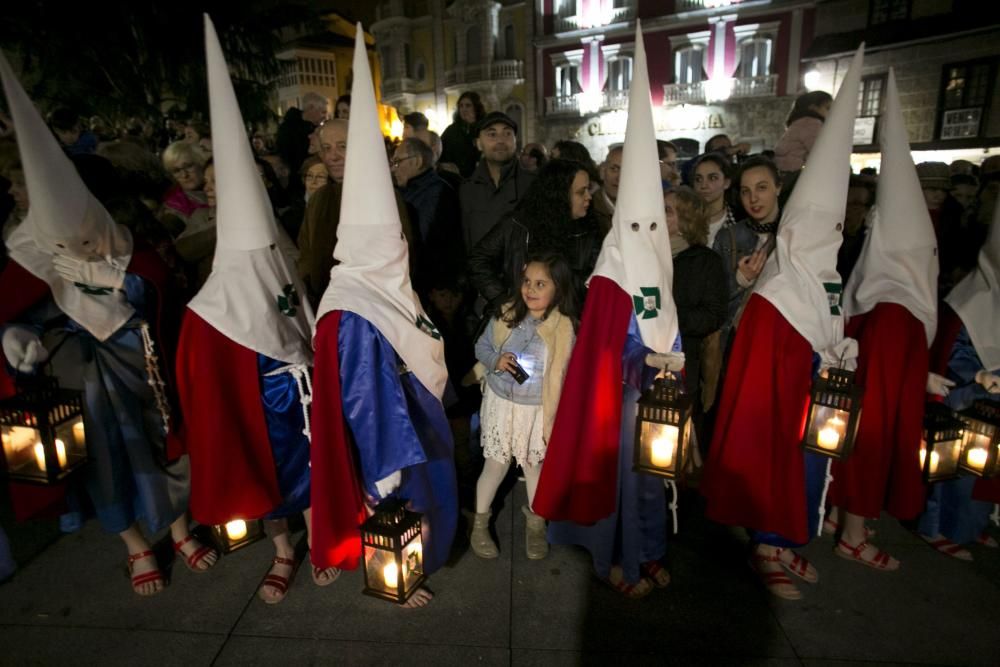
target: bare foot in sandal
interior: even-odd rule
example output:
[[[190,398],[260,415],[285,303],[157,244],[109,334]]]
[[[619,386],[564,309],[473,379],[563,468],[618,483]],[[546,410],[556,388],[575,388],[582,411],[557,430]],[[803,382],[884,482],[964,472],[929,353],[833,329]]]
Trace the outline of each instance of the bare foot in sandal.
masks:
[[[322,587],[332,584],[341,574],[341,570],[335,567],[321,568],[311,564],[312,579],[316,585]]]
[[[671,581],[671,577],[668,571],[662,566],[660,562],[654,560],[643,563],[639,566],[643,575],[654,583],[657,588],[664,588],[668,587]]]
[[[639,599],[649,594],[654,588],[653,582],[643,576],[636,584],[630,584],[625,581],[623,570],[620,566],[613,566],[610,570],[608,576],[605,580],[610,586],[630,599]]]
[[[751,555],[749,562],[750,566],[758,576],[769,592],[777,597],[788,600],[798,600],[803,596],[785,572],[785,567],[780,558],[780,549],[767,545],[757,545]]]
[[[433,599],[434,595],[428,589],[421,587],[414,591],[410,598],[401,606],[408,609],[413,609],[425,607]]]

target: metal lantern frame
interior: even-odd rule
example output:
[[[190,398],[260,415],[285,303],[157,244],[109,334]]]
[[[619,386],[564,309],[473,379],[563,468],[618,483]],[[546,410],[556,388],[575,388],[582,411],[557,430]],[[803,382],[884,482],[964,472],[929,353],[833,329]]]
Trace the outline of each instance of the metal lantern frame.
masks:
[[[250,520],[238,518],[234,518],[223,524],[211,525],[211,531],[212,539],[220,553],[228,555],[266,537],[263,520]],[[230,534],[230,526],[236,521],[243,522],[245,529],[245,535],[235,538]]]
[[[670,480],[679,480],[683,476],[690,454],[692,402],[691,397],[685,393],[680,379],[672,373],[656,379],[653,384],[640,398],[636,415],[633,471],[650,474]],[[666,451],[656,452],[656,444],[667,437]]]
[[[89,462],[85,436],[83,395],[81,391],[61,388],[55,378],[43,377],[18,382],[23,388],[19,393],[0,402],[0,432],[3,448],[3,473],[7,480],[45,486],[55,485],[62,482]]]
[[[807,420],[803,434],[802,446],[804,450],[839,460],[845,460],[853,450],[860,421],[864,388],[857,384],[855,372],[840,368],[828,368],[824,374],[820,374],[813,382]],[[830,422],[839,418],[844,429],[835,429],[838,439],[836,446],[831,448],[821,446],[819,442],[823,432],[830,428]]]
[[[934,483],[953,479],[959,476],[958,464],[961,456],[965,427],[965,422],[943,403],[932,402],[926,404],[923,425],[923,438],[920,451],[920,459],[923,478],[926,483]]]
[[[1000,473],[1000,403],[986,400],[977,400],[970,408],[959,413],[959,418],[966,424],[961,455],[957,465],[961,471],[983,478],[991,478]],[[982,466],[977,465],[968,458],[974,450],[986,450]]]
[[[425,583],[426,577],[423,571],[423,549],[421,533],[422,514],[407,509],[403,500],[389,499],[378,505],[373,514],[361,526],[365,581],[364,594],[399,604],[405,604],[413,593]],[[393,582],[388,581],[391,571]]]

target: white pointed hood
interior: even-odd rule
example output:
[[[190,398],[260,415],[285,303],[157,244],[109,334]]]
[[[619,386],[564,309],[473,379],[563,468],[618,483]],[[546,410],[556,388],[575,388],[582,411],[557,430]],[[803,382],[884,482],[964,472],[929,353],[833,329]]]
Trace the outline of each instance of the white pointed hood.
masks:
[[[123,270],[130,264],[132,251],[132,236],[126,228],[115,224],[104,207],[90,192],[21,86],[4,55],[0,52],[0,76],[15,130],[30,203],[29,212],[7,241],[10,257],[33,275],[47,283],[59,308],[98,339],[104,341],[132,317],[134,310],[128,303],[123,290],[91,287],[66,281],[56,272],[52,263],[55,255],[65,255],[80,260],[102,259]]]
[[[776,246],[759,277],[755,291],[774,305],[785,318],[811,345],[814,351],[823,353],[831,350],[843,340],[842,281],[836,269],[837,253],[842,241],[842,228],[845,217],[853,132],[864,49],[863,43],[855,53],[852,63],[832,105],[804,168],[782,213],[776,237]]]
[[[992,371],[1000,370],[1000,198],[998,198],[986,240],[979,253],[977,267],[954,287],[945,299],[958,315],[968,331],[974,347],[985,368]]]
[[[342,199],[334,258],[340,262],[331,271],[330,281],[318,308],[317,319],[334,310],[353,312],[371,322],[390,343],[409,369],[427,390],[441,399],[447,380],[443,343],[440,335],[427,316],[411,286],[407,245],[403,235],[383,140],[379,125],[374,91],[362,26],[358,22],[353,63],[354,78]]]
[[[265,187],[258,173],[221,46],[210,18],[204,15],[205,39],[217,206],[217,242],[211,275],[188,306],[212,326],[235,342],[258,353],[292,364],[312,365],[311,331],[314,321],[312,310],[304,296],[304,287],[282,247],[282,240]]]
[[[622,156],[620,188],[612,220],[612,227],[605,238],[593,275],[606,277],[618,284],[632,298],[641,336],[645,345],[659,353],[671,352],[679,331],[676,309],[672,296],[673,267],[662,193],[645,51],[640,22],[636,23],[634,73],[630,90],[626,130]]]
[[[912,159],[893,69],[890,68],[880,131],[881,168],[879,178],[879,194],[872,215],[872,223],[859,259],[845,287],[844,311],[848,318],[869,312],[879,303],[896,303],[906,308],[924,324],[928,347],[933,341],[937,324],[937,281],[939,269],[936,240],[930,216],[925,204],[915,166]]]

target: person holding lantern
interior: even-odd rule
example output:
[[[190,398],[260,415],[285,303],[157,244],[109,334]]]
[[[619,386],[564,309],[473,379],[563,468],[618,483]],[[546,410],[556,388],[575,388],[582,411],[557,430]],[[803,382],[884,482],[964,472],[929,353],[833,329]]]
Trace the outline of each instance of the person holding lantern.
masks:
[[[86,442],[91,462],[84,474],[83,483],[104,529],[120,534],[128,552],[127,563],[134,592],[144,596],[160,592],[166,585],[152,550],[138,523],[141,518],[150,535],[169,526],[175,549],[192,571],[203,572],[216,563],[217,553],[191,536],[188,527],[188,459],[180,454],[181,443],[170,433],[169,404],[157,357],[170,351],[170,337],[165,329],[176,315],[169,310],[168,271],[154,250],[134,245],[130,231],[115,222],[83,182],[26,95],[4,56],[0,53],[0,74],[16,132],[31,204],[27,217],[6,242],[10,260],[0,275],[2,346],[8,364],[17,373],[35,373],[46,360],[62,387],[83,391]]]
[[[804,171],[782,214],[776,238],[776,248],[767,261],[743,313],[732,348],[701,489],[707,500],[706,516],[721,523],[746,527],[750,532],[752,551],[750,564],[771,593],[786,600],[802,597],[785,570],[812,584],[819,580],[816,568],[790,549],[807,543],[819,525],[829,459],[802,450],[803,423],[810,399],[810,386],[818,369],[851,364],[857,354],[856,340],[843,337],[840,278],[836,270],[848,184],[851,141],[863,55],[863,44],[857,51],[810,157],[810,168]]]
[[[1000,334],[996,323],[1000,320],[1000,203],[998,200],[986,241],[980,251],[976,269],[960,281],[945,298],[941,308],[936,340],[931,351],[931,370],[947,378],[950,387],[943,402],[955,411],[970,408],[977,399],[1000,403]],[[918,533],[933,547],[942,553],[963,560],[972,560],[972,553],[963,546],[976,541],[995,549],[997,541],[984,533],[993,504],[1000,503],[1000,477],[981,479],[971,476],[962,476],[957,479],[935,483],[928,496],[925,510],[919,521]]]
[[[937,326],[937,287],[938,265],[934,230],[922,198],[918,176],[912,161],[893,70],[889,71],[880,139],[882,160],[879,188],[886,194],[876,201],[871,229],[845,290],[844,312],[849,319],[847,334],[859,340],[858,383],[866,388],[853,454],[833,466],[833,482],[830,489],[831,510],[824,523],[824,533],[839,534],[835,554],[879,570],[897,570],[900,562],[869,543],[865,519],[877,519],[883,509],[900,519],[914,520],[923,510],[925,491],[920,472],[919,451],[923,424],[924,386],[935,392],[942,379],[933,375],[928,382],[928,350]]]
[[[189,304],[183,320],[176,364],[180,400],[192,470],[191,511],[196,521],[217,526],[232,521],[264,518],[277,552],[258,594],[269,605],[283,600],[297,564],[285,517],[305,511],[308,531],[310,481],[307,407],[312,352],[310,339],[313,315],[292,262],[285,251],[290,243],[277,228],[265,187],[259,178],[222,50],[210,18],[205,15],[205,35],[214,160],[218,175],[216,186],[218,238],[211,275]],[[312,567],[314,583],[324,586],[336,580],[338,569]]]
[[[323,567],[355,568],[362,552],[358,527],[365,517],[364,501],[373,506],[387,500],[405,500],[411,510],[422,514],[420,571],[426,576],[442,566],[448,557],[457,522],[457,489],[450,426],[441,402],[448,379],[441,336],[424,311],[410,283],[407,248],[395,202],[376,111],[375,95],[362,30],[359,22],[354,57],[354,82],[340,223],[329,284],[319,304],[314,340],[315,362],[312,422],[312,461],[313,564]],[[420,587],[405,603],[412,608],[428,604],[431,592]]]
[[[623,152],[621,185],[612,222],[591,278],[579,334],[569,366],[533,505],[534,512],[552,521],[548,540],[554,544],[578,544],[590,551],[597,575],[627,597],[638,598],[670,583],[670,576],[660,562],[666,551],[666,497],[662,478],[633,471],[636,413],[640,393],[651,385],[658,371],[680,371],[683,366],[677,315],[672,296],[672,258],[659,177],[658,160],[641,26],[636,27],[635,74],[629,96],[629,111]]]

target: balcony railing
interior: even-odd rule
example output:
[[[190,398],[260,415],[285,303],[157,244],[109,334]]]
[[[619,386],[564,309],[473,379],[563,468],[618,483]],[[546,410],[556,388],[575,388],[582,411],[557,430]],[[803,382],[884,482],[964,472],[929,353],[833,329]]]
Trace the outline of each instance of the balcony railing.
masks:
[[[586,93],[567,96],[546,97],[546,115],[576,115],[581,113],[602,112],[628,108],[628,90],[624,91],[604,91],[591,102]],[[596,108],[589,108],[594,102],[598,103]]]
[[[519,60],[496,61],[491,64],[462,66],[449,70],[445,73],[445,85],[449,86],[486,81],[519,81],[523,79],[523,62]]]
[[[413,92],[416,82],[412,79],[404,78],[383,79],[381,86],[383,98],[410,92]]]
[[[623,22],[631,21],[635,16],[635,6],[613,8],[605,15],[580,15],[556,16],[554,24],[555,32],[559,33],[591,28]]]
[[[763,76],[740,78],[733,79],[727,96],[721,97],[736,98],[747,98],[772,96],[776,94],[777,74]],[[668,84],[663,86],[664,103],[704,103],[719,95],[713,95],[710,90],[711,84],[707,81],[682,84]]]
[[[678,13],[711,9],[719,9],[739,4],[741,0],[676,0],[675,8],[675,12]]]

